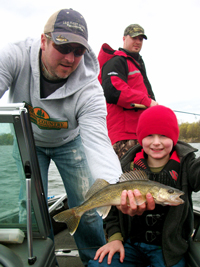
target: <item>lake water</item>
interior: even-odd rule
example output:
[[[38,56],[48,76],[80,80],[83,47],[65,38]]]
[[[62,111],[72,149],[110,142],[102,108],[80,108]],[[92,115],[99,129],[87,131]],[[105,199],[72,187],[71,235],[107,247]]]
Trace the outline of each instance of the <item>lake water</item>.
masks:
[[[48,196],[51,197],[53,196],[65,194],[65,191],[64,186],[61,179],[56,167],[53,162],[50,164],[49,175],[49,181]],[[193,201],[195,206],[199,206],[200,204],[200,192],[196,192],[198,193],[193,193]],[[200,156],[200,143],[192,143],[191,145],[199,150],[196,154],[198,155],[196,156]]]

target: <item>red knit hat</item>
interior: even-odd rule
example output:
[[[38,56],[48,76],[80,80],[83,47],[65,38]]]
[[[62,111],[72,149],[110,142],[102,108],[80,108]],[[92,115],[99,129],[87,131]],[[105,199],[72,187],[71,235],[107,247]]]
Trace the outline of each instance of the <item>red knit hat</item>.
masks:
[[[142,146],[142,139],[152,134],[157,134],[164,135],[168,137],[173,140],[173,144],[176,145],[179,135],[179,131],[178,122],[175,114],[171,109],[161,105],[157,105],[149,108],[144,111],[141,115],[139,119],[137,128],[136,132],[138,140],[138,141]]]

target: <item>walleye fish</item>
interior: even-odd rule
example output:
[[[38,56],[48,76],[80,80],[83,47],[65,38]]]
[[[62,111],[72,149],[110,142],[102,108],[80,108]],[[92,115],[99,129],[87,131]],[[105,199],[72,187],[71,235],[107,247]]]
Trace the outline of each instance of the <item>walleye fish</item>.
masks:
[[[86,195],[86,201],[80,205],[76,207],[69,209],[59,213],[53,217],[55,221],[60,222],[65,222],[71,235],[74,234],[79,224],[82,215],[87,211],[96,208],[99,215],[105,218],[108,214],[112,206],[120,205],[121,199],[121,195],[123,190],[131,190],[138,189],[143,196],[137,201],[137,205],[140,205],[146,202],[146,195],[148,192],[151,193],[154,199],[155,203],[164,205],[176,206],[185,202],[179,197],[185,193],[179,190],[148,179],[146,172],[139,170],[123,173],[119,178],[119,182],[115,184],[110,184],[106,181],[102,179],[97,179],[89,190]]]

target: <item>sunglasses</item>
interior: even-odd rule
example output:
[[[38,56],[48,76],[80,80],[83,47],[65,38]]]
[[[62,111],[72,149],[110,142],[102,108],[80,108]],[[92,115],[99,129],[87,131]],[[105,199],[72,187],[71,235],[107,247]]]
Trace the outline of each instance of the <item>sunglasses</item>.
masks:
[[[86,49],[84,46],[74,47],[72,47],[72,46],[68,44],[64,44],[58,45],[53,42],[53,44],[52,44],[55,49],[62,54],[68,54],[72,52],[73,52],[75,57],[79,57],[83,55],[85,53]],[[53,41],[52,37],[47,34],[44,35],[49,39]]]

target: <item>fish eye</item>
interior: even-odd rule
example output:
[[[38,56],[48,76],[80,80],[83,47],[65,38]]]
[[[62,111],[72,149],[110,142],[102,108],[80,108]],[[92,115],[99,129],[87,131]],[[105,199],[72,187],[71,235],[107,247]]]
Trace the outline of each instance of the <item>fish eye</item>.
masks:
[[[170,194],[174,193],[174,190],[173,189],[169,189],[168,192]]]

